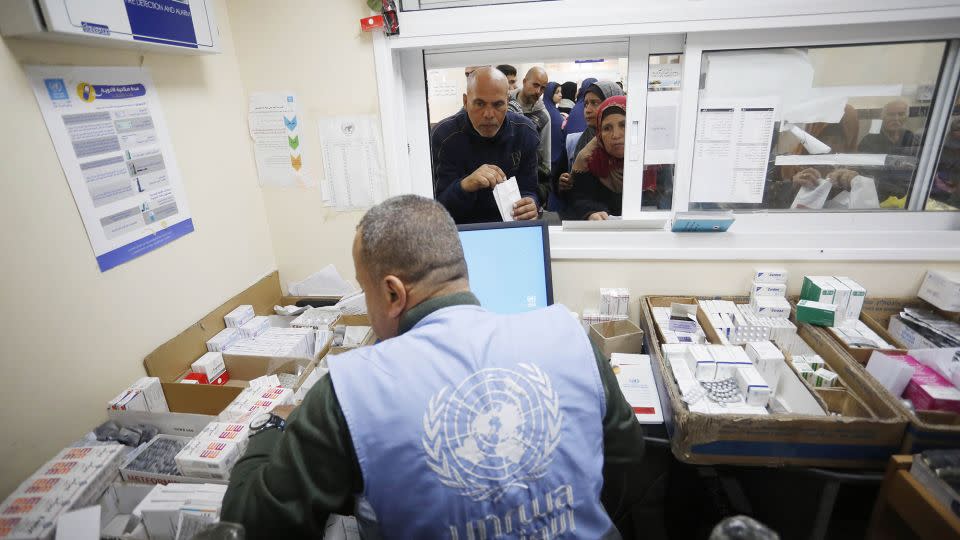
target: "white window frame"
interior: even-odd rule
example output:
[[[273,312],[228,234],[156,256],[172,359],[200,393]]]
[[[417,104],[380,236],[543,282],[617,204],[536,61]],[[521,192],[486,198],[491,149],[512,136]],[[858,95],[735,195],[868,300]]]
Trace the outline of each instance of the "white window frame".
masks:
[[[528,40],[516,41],[519,33],[498,31],[465,33],[452,40],[449,27],[442,27],[430,36],[421,31],[427,18],[441,24],[472,11],[471,28],[482,28],[491,10],[524,12],[537,4],[418,11],[420,35],[404,34],[410,12],[401,16],[401,37],[388,38],[375,33],[374,44],[382,123],[391,194],[412,193],[433,197],[426,99],[424,51],[438,58],[441,50],[451,64],[466,65],[471,50],[498,49],[496,59],[509,62],[508,48],[549,47],[561,51],[563,43],[605,43],[629,40],[628,123],[644,126],[645,105],[647,64],[650,54],[684,53],[680,124],[674,184],[674,212],[687,208],[702,52],[711,50],[877,43],[960,38],[960,2],[939,2],[940,7],[930,5],[887,13],[888,19],[899,19],[904,22],[857,24],[876,19],[875,12],[784,16],[761,22],[757,17],[723,20],[724,31],[696,31],[717,24],[709,21],[633,23],[628,20],[613,34],[608,27],[594,27],[592,36],[581,27],[573,36],[547,28],[521,34]],[[960,261],[960,212],[891,212],[863,213],[740,213],[730,233],[691,235],[666,232],[564,231],[559,227],[551,227],[552,256],[556,259],[867,260],[917,260]],[[624,213],[627,217],[639,214],[639,197],[631,196],[641,177],[635,173],[640,165],[627,161]],[[677,38],[643,33],[651,29],[677,29],[688,32],[682,51],[657,43]],[[741,27],[781,24],[795,22],[797,27],[743,31]],[[848,0],[833,0],[832,4],[843,9]],[[642,164],[643,129],[638,132]],[[932,15],[951,18],[917,21]],[[640,29],[631,36],[624,31]],[[506,35],[515,41],[501,41]]]

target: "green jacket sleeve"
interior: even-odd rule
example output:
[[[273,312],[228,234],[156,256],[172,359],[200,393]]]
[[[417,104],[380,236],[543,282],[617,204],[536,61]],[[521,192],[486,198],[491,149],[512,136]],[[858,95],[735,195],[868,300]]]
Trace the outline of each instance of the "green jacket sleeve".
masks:
[[[643,487],[632,481],[640,470],[644,453],[643,429],[637,420],[632,408],[624,397],[612,368],[604,356],[594,347],[595,356],[606,398],[606,410],[603,422],[604,462],[603,471],[604,482],[601,494],[601,499],[608,514],[616,521],[643,497]]]
[[[303,402],[290,416],[284,431],[270,430],[251,436],[245,455],[235,465],[223,503],[221,520],[244,524],[248,538],[277,538],[322,537],[327,519],[330,513],[352,514],[353,496],[363,490],[362,477],[345,420],[331,381],[327,374],[310,390]]]

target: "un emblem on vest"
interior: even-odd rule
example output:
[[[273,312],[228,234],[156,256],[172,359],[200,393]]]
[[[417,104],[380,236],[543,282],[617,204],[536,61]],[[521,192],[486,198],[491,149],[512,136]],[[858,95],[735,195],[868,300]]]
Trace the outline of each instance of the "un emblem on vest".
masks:
[[[526,482],[545,476],[559,441],[563,418],[558,397],[548,376],[537,366],[530,364],[518,364],[519,370],[492,368],[482,370],[468,377],[455,388],[446,386],[431,398],[423,418],[424,433],[422,443],[430,469],[434,471],[443,485],[457,489],[464,495],[478,501],[488,499],[497,500],[512,488],[527,488]]]

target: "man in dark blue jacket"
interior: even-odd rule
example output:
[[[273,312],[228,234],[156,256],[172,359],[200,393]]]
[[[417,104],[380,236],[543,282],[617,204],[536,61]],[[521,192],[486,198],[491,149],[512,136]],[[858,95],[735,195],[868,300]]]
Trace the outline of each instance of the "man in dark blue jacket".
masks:
[[[463,110],[437,124],[431,138],[434,178],[435,197],[449,212],[457,223],[494,222],[502,219],[491,189],[511,177],[516,177],[522,199],[513,205],[512,217],[516,220],[528,220],[538,218],[537,169],[539,134],[532,121],[519,114],[508,112],[508,82],[504,74],[493,68],[485,67],[476,70],[469,76]]]

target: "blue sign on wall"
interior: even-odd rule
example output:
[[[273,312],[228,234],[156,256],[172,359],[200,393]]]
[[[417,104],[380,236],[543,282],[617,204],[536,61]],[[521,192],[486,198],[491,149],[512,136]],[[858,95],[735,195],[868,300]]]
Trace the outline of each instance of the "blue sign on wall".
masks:
[[[198,48],[191,10],[189,4],[186,0],[125,0],[125,5],[134,40]]]

